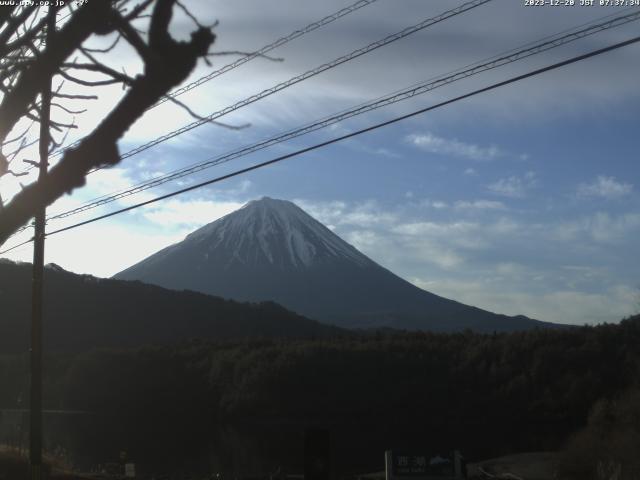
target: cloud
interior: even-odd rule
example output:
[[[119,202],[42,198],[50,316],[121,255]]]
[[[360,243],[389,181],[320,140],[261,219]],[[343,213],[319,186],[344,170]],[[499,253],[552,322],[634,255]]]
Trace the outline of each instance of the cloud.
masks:
[[[454,208],[458,210],[505,210],[506,206],[501,202],[497,201],[485,200],[478,200],[474,201],[458,201],[454,203]]]
[[[635,238],[640,232],[640,213],[615,214],[600,212],[570,220],[550,219],[534,221],[510,215],[510,211],[503,203],[489,200],[417,201],[411,198],[391,210],[373,202],[360,204],[343,201],[308,203],[303,207],[330,219],[336,233],[374,260],[395,273],[432,292],[469,304],[500,313],[523,314],[542,320],[577,324],[617,321],[634,311],[637,295],[633,280],[636,276],[637,262],[629,262],[628,251],[633,251]],[[531,181],[536,177],[529,174],[518,178]],[[364,205],[367,216],[353,214],[363,210]],[[385,218],[379,222],[370,221],[372,217]],[[435,209],[439,219],[433,219]],[[466,212],[474,212],[470,219]],[[477,212],[487,212],[480,217]]]
[[[493,160],[504,155],[504,152],[496,146],[483,147],[475,144],[465,143],[456,139],[447,139],[428,132],[424,134],[413,134],[408,136],[407,139],[410,143],[419,148],[428,152],[441,155],[448,155],[465,158],[473,160]]]
[[[440,223],[434,222],[423,222],[405,223],[395,226],[392,231],[403,235],[418,236],[431,236],[448,237],[459,236],[462,234],[468,233],[478,228],[478,223],[460,221],[451,223],[444,222]]]
[[[625,241],[631,237],[640,234],[640,214],[634,213],[626,213],[617,215],[613,215],[606,212],[597,212],[593,214],[575,220],[559,223],[550,230],[555,238],[564,241],[581,241],[590,240],[602,244],[613,244]]]
[[[182,200],[174,199],[167,201],[158,203],[143,209],[142,214],[149,221],[168,228],[181,228],[194,229],[216,220],[238,209],[244,205],[244,202],[227,201],[223,202],[216,200],[202,199]]]
[[[460,264],[464,255],[462,250],[476,250],[484,248],[488,245],[483,238],[483,226],[475,222],[462,221],[444,222],[436,222],[425,221],[421,222],[398,223],[391,229],[392,233],[400,236],[399,241],[403,242],[406,249],[422,250],[421,244],[430,244],[429,253],[435,257],[446,252],[449,257],[454,257],[458,260],[455,265]],[[440,251],[436,252],[438,246]],[[449,266],[454,266],[451,262]]]
[[[398,219],[397,213],[385,211],[374,201],[366,201],[350,205],[345,202],[340,201],[324,202],[312,202],[300,199],[295,199],[294,202],[323,224],[328,224],[334,226],[346,226],[355,227],[360,229],[383,225],[392,225],[396,223]]]
[[[509,283],[450,278],[435,280],[426,280],[419,278],[412,278],[412,283],[419,287],[445,297],[450,298],[491,311],[512,315],[522,314],[540,320],[578,325],[617,321],[634,313],[634,305],[637,298],[637,290],[624,284],[615,284],[599,292],[565,289],[540,293],[534,293],[510,288]]]
[[[493,193],[497,195],[513,198],[524,198],[529,190],[536,185],[536,177],[534,172],[528,172],[523,176],[513,176],[502,178],[491,184],[487,188]]]
[[[410,255],[413,262],[420,264],[426,264],[433,265],[443,270],[453,270],[464,262],[464,257],[454,249],[441,245],[439,241],[411,234],[407,235],[389,235],[385,232],[369,230],[354,230],[341,233],[346,241],[379,263],[388,266],[403,262],[403,257]],[[392,267],[392,271],[399,271]]]
[[[140,210],[114,218],[123,219],[116,223],[111,219],[50,237],[47,241],[46,253],[48,261],[53,261],[66,269],[79,273],[87,273],[87,269],[96,276],[108,277],[138,262],[161,249],[182,240],[188,233],[241,207],[244,203],[200,198],[193,199],[174,199],[154,204]],[[30,261],[31,252],[29,248],[6,257],[16,260]]]
[[[465,201],[461,200],[450,203],[438,200],[424,200],[420,202],[420,206],[436,209],[436,210],[453,209],[459,211],[469,211],[492,210],[506,210],[507,208],[502,202],[489,200],[483,200]]]
[[[219,193],[222,193],[228,196],[239,196],[244,195],[254,186],[251,180],[244,179],[240,181],[234,186],[223,190],[219,190]]]
[[[446,202],[438,200],[432,200],[426,199],[421,201],[420,200],[419,204],[421,207],[432,208],[438,210],[442,210],[448,208],[449,208],[449,204]]]
[[[407,222],[404,206],[390,212],[375,202],[351,203],[342,201],[318,202],[296,200],[295,202],[317,219],[327,225],[339,235],[374,260],[400,273],[399,265],[409,262],[419,265],[425,263],[447,270],[456,268],[465,261],[464,249],[477,249],[480,243],[479,236],[468,233],[477,228],[476,224],[469,222]],[[447,206],[444,202],[435,202],[436,208],[441,204],[443,209]]]
[[[88,273],[100,277],[109,277],[130,266],[142,260],[148,256],[167,246],[182,240],[189,231],[188,229],[180,229],[169,231],[157,231],[137,225],[114,224],[113,222],[93,223],[86,227],[73,230],[49,237],[46,242],[45,255],[45,263],[53,262],[70,271],[78,273]],[[27,244],[24,250],[19,249],[6,256],[12,260],[32,262],[32,246]]]
[[[241,180],[229,188],[211,191],[206,195],[202,193],[196,196],[176,197],[149,205],[138,211],[143,218],[168,230],[180,228],[197,228],[218,218],[242,206],[245,202],[237,199],[246,196],[247,192],[252,188],[253,184],[250,180]],[[122,168],[102,169],[89,177],[87,186],[75,192],[73,196],[63,196],[51,208],[52,214],[68,211],[80,206],[88,201],[107,195],[130,188],[135,182],[129,170]],[[73,223],[105,212],[104,207],[109,211],[137,204],[157,197],[158,193],[153,188],[117,200],[101,208],[88,210],[85,214],[69,217],[69,220],[56,220],[56,226],[61,225],[65,222]]]
[[[591,183],[587,184],[583,183],[578,186],[577,193],[579,197],[599,197],[607,199],[616,199],[630,194],[633,190],[633,184],[619,182],[613,177],[608,177],[600,175]]]

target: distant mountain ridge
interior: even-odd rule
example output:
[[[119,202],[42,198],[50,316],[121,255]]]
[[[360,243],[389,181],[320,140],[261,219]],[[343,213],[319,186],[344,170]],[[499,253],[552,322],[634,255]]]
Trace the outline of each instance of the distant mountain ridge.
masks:
[[[169,344],[192,339],[225,340],[239,340],[249,338],[294,338],[327,337],[343,334],[343,330],[318,323],[293,313],[274,303],[244,304],[195,292],[175,291],[141,283],[97,278],[90,275],[77,275],[50,263],[45,269],[44,300],[44,321],[45,343],[47,351],[82,351],[100,347],[111,348],[131,347],[146,344]],[[18,264],[0,259],[0,353],[26,352],[29,346],[32,264]]]
[[[511,317],[486,311],[435,295],[420,289],[377,264],[291,202],[264,197],[250,202],[240,209],[189,234],[183,241],[168,247],[117,274],[114,279],[138,280],[172,289],[187,289],[243,301],[272,300],[306,317],[347,328],[385,328],[454,331],[470,328],[477,331],[509,331],[554,325],[520,316]]]

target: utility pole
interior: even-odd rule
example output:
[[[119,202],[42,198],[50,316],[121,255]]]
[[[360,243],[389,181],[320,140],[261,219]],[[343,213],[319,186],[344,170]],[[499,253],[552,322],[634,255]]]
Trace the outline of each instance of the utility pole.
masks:
[[[42,456],[43,444],[42,413],[43,365],[42,333],[44,257],[45,227],[45,219],[46,211],[44,206],[36,213],[34,221],[34,244],[32,290],[32,313],[30,363],[30,445],[29,456],[31,480],[43,480]],[[39,172],[38,181],[42,181],[47,172],[50,140],[50,115],[52,91],[52,78],[44,78],[41,94],[40,125],[39,138]],[[55,6],[49,6],[46,30],[46,48],[51,48],[56,24],[56,10]]]

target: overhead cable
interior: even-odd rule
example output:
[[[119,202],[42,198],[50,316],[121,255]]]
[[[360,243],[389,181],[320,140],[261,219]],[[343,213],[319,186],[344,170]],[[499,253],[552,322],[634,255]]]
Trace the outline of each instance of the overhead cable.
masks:
[[[382,39],[355,50],[334,60],[319,66],[262,91],[223,109],[212,113],[205,117],[159,137],[122,154],[121,159],[128,158],[141,152],[200,126],[209,123],[237,110],[276,93],[282,90],[363,55],[424,29],[487,3],[493,0],[472,0],[446,12],[406,28],[396,33],[389,35]],[[100,170],[97,168],[92,171]]]
[[[74,229],[82,226],[148,205],[231,178],[301,155],[359,135],[391,125],[396,123],[486,92],[575,63],[633,44],[640,42],[640,35],[628,40],[621,42],[541,68],[508,79],[428,107],[394,118],[390,120],[331,139],[261,163],[178,190],[143,202],[71,225],[49,232],[47,236],[53,235]]]
[[[311,23],[282,37],[271,43],[262,47],[258,50],[240,58],[235,61],[225,65],[180,88],[169,93],[163,97],[155,104],[147,109],[147,111],[152,109],[167,101],[191,90],[248,62],[257,58],[262,57],[269,52],[299,37],[311,32],[351,13],[377,1],[378,0],[359,0],[354,3],[335,12],[317,21]],[[71,144],[54,152],[51,156],[58,156],[68,149],[77,146],[83,139],[79,139]]]
[[[640,19],[640,10],[636,12],[569,33],[557,38],[552,37],[542,42],[533,44],[523,49],[510,51],[506,54],[494,57],[483,63],[476,63],[450,73],[436,77],[404,89],[303,126],[277,135],[253,144],[226,153],[140,183],[126,189],[99,197],[78,207],[50,216],[48,220],[65,218],[112,202],[169,182],[247,155],[263,149],[321,129],[352,117],[402,101],[465,78],[538,54],[596,33]]]
[[[256,58],[263,56],[269,52],[303,35],[328,24],[365,6],[369,5],[378,0],[360,0],[338,11],[289,34],[263,47],[258,50],[240,58],[192,82],[169,93],[168,96],[174,98],[195,88]],[[163,97],[154,107],[170,99]]]

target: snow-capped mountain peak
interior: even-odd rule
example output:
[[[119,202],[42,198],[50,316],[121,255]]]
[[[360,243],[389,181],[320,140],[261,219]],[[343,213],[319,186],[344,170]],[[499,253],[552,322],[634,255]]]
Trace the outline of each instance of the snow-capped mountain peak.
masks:
[[[183,244],[190,247],[196,245],[207,250],[202,253],[208,257],[210,251],[222,249],[227,252],[227,265],[237,262],[245,264],[266,262],[272,264],[302,268],[334,258],[346,259],[361,265],[372,263],[369,259],[291,202],[264,197],[248,203],[240,209],[188,235]]]
[[[274,301],[310,318],[348,327],[392,326],[396,328],[448,330],[475,328],[485,331],[510,330],[539,324],[529,319],[514,319],[461,304],[422,290],[400,278],[368,258],[291,202],[265,197],[248,203],[242,208],[203,227],[187,236],[183,241],[162,250],[116,275],[118,279],[139,280],[174,289],[187,289],[243,301]]]

